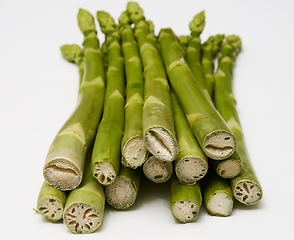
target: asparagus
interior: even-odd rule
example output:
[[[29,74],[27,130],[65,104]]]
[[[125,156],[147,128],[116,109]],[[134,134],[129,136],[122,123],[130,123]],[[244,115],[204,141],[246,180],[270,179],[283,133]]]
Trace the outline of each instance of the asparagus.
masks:
[[[65,191],[74,189],[81,183],[83,172],[86,153],[89,146],[94,140],[98,123],[101,117],[103,105],[105,88],[102,55],[100,49],[93,18],[86,10],[80,9],[77,15],[79,26],[84,35],[84,77],[80,86],[77,105],[73,113],[68,119],[55,137],[50,147],[46,157],[43,172],[45,180],[51,185],[57,188]]]
[[[131,26],[129,25],[131,20],[126,12],[123,12],[119,19],[120,25],[119,25],[122,41],[122,48],[125,62],[126,82],[126,94],[125,117],[125,122],[124,133],[122,141],[122,158],[121,162],[124,166],[132,168],[140,167],[147,159],[148,151],[144,144],[142,127],[143,107],[144,89],[143,68],[137,43]]]
[[[246,205],[252,205],[257,203],[262,197],[262,189],[250,159],[240,121],[236,106],[236,101],[233,95],[232,82],[232,70],[236,60],[236,56],[239,52],[241,48],[241,40],[237,35],[232,35],[226,37],[222,45],[221,53],[218,60],[218,68],[215,77],[214,98],[216,107],[236,137],[237,145],[236,149],[240,156],[243,165],[240,174],[231,180],[231,185],[235,198],[240,202]]]
[[[201,49],[201,63],[204,75],[205,83],[206,88],[208,93],[211,98],[212,99],[213,99],[214,79],[214,70],[215,72],[214,60],[217,54],[220,50],[221,44],[225,36],[221,34],[217,34],[217,35],[209,37],[207,41],[202,44]]]
[[[170,89],[165,70],[160,54],[157,48],[157,41],[153,31],[153,26],[150,21],[146,21],[142,10],[138,4],[134,2],[129,2],[127,5],[127,11],[131,19],[135,26],[135,35],[140,51],[140,55],[143,64],[145,81],[144,88],[143,124],[143,134],[145,145],[150,153],[155,156],[155,157],[164,161],[174,161],[178,153],[178,148],[175,135],[174,122],[170,93]]]
[[[210,97],[208,92],[207,91],[201,61],[201,41],[200,36],[205,26],[205,15],[204,11],[203,11],[194,16],[194,17],[190,23],[189,25],[191,33],[190,38],[188,42],[185,58],[189,67],[195,78],[197,82],[208,98]]]
[[[171,178],[173,171],[173,162],[168,161],[164,161],[155,157],[156,156],[151,155],[145,162],[143,165],[143,172],[146,177],[153,182],[158,183],[162,183],[166,182]]]
[[[206,175],[201,181],[201,187],[203,199],[204,204],[208,213],[213,216],[219,216],[223,217],[228,216],[232,213],[234,201],[234,197],[230,185],[229,181],[222,178],[211,168]]]
[[[119,172],[121,157],[121,142],[123,134],[124,124],[124,111],[125,101],[124,97],[125,83],[124,67],[120,41],[120,36],[116,25],[112,17],[107,12],[99,11],[97,13],[97,18],[100,25],[101,31],[105,34],[107,47],[107,52],[108,66],[106,74],[107,83],[104,103],[104,107],[102,119],[98,127],[97,134],[95,140],[92,157],[92,172],[94,177],[104,186],[111,184],[114,180]]]
[[[49,220],[55,222],[61,219],[62,219],[64,206],[67,198],[68,193],[60,190],[50,185],[45,181],[44,181],[39,192],[37,203],[37,208],[35,211],[45,217]]]
[[[206,96],[195,79],[192,73],[184,59],[180,46],[172,30],[168,28],[166,29],[161,29],[159,35],[159,42],[167,73],[172,87],[175,92],[182,107],[188,119],[191,128],[201,147],[207,156],[216,160],[221,160],[226,158],[233,154],[236,144],[235,139],[231,131],[221,116],[215,108],[210,100]]]
[[[200,185],[200,181],[193,185],[189,185],[181,183],[177,177],[173,174],[171,181],[170,204],[171,213],[175,219],[181,223],[187,223],[195,221],[199,213],[202,203],[202,198]]]
[[[207,157],[199,145],[190,128],[186,117],[180,105],[174,92],[171,93],[172,99],[173,107],[175,118],[175,125],[178,144],[179,154],[175,161],[175,172],[180,181],[181,182],[187,184],[195,184],[199,180],[204,177],[208,169],[208,161]]]
[[[69,193],[64,209],[63,217],[63,221],[70,231],[74,233],[78,233],[87,234],[92,233],[98,229],[101,224],[103,220],[104,213],[105,207],[105,195],[103,186],[93,177],[91,170],[91,161],[92,149],[89,149],[88,153],[87,153],[83,179],[80,185]]]
[[[138,195],[141,177],[141,169],[133,169],[128,167],[122,166],[121,166],[119,174],[115,179],[113,183],[105,187],[105,194],[107,202],[114,208],[119,210],[123,210],[128,208],[132,206],[136,200]]]

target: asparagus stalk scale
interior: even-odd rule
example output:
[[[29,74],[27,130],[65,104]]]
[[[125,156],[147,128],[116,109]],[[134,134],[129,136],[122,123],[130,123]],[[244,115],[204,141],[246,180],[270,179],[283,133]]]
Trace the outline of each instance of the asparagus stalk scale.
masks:
[[[152,30],[153,26],[150,22],[146,21],[142,10],[136,2],[129,2],[127,6],[127,11],[131,19],[135,26],[135,35],[140,51],[140,55],[143,64],[145,81],[144,90],[143,122],[143,133],[145,145],[151,154],[157,158],[166,161],[174,161],[178,152],[177,142],[175,136],[174,121],[171,101],[169,84],[167,78],[165,69],[159,52],[157,48],[157,43],[156,38]]]
[[[133,169],[122,165],[119,172],[118,176],[115,179],[113,183],[105,187],[105,196],[108,203],[114,208],[119,210],[123,210],[128,208],[132,206],[135,202],[137,198],[139,190],[141,177],[142,173],[141,169]]]
[[[124,135],[122,141],[122,159],[121,161],[124,166],[134,168],[140,167],[147,159],[148,151],[144,144],[142,124],[143,112],[144,85],[143,68],[137,43],[131,26],[130,25],[130,19],[127,12],[123,12],[119,18],[120,26],[119,24],[122,41],[122,49],[125,63],[126,81],[126,94],[125,117]]]
[[[178,144],[179,150],[179,154],[175,161],[175,172],[180,181],[181,182],[187,184],[195,184],[199,180],[204,177],[208,169],[208,159],[206,155],[201,148],[191,130],[189,124],[185,115],[180,105],[174,92],[171,93],[172,99],[173,107],[175,118],[175,125]]]
[[[161,29],[159,36],[159,42],[162,54],[171,85],[188,119],[191,128],[201,147],[207,156],[217,160],[225,159],[234,153],[236,144],[234,136],[224,120],[215,108],[210,100],[206,96],[201,88],[197,83],[191,71],[183,57],[181,49],[176,37],[171,29]]]
[[[67,198],[66,203],[64,208],[63,219],[65,224],[71,232],[76,233],[87,234],[92,233],[98,229],[101,224],[103,220],[105,208],[105,195],[103,186],[93,177],[91,170],[91,161],[92,149],[89,149],[88,153],[87,153],[83,179],[80,185],[75,189],[70,192]]]
[[[123,134],[124,126],[125,88],[125,79],[124,66],[120,41],[120,35],[113,19],[108,13],[102,11],[98,11],[97,16],[102,32],[105,34],[107,47],[107,52],[108,66],[106,74],[107,83],[104,104],[103,114],[102,119],[98,127],[97,134],[95,140],[92,157],[92,172],[94,177],[104,186],[111,184],[118,174],[121,163],[121,143]]]
[[[242,163],[242,169],[239,175],[231,179],[231,185],[235,198],[240,202],[246,205],[252,205],[257,203],[262,197],[262,189],[255,172],[249,156],[245,141],[244,134],[243,134],[240,121],[236,107],[236,101],[233,95],[232,82],[232,71],[237,55],[241,48],[241,40],[238,36],[232,35],[231,36],[227,36],[222,45],[221,53],[218,60],[218,68],[215,76],[214,99],[216,107],[227,123],[231,130],[232,130],[237,141],[237,145],[236,149],[240,156]]]
[[[77,105],[73,113],[62,127],[54,139],[50,147],[46,157],[43,172],[45,180],[51,185],[62,190],[71,190],[76,188],[81,183],[83,172],[86,153],[89,146],[94,140],[98,123],[101,117],[103,106],[105,88],[103,62],[93,18],[86,10],[80,9],[78,13],[78,18],[79,26],[84,35],[84,77],[80,86]]]

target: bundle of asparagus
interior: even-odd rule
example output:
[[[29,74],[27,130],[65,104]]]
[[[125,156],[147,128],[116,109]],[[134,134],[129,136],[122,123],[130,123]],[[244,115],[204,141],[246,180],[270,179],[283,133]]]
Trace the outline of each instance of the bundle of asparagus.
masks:
[[[78,104],[74,112],[55,137],[46,156],[44,168],[44,181],[39,192],[36,212],[44,216],[50,221],[63,221],[72,233],[92,233],[98,229],[102,222],[106,203],[118,210],[129,209],[138,197],[142,176],[156,183],[170,182],[170,210],[173,217],[181,223],[195,222],[203,203],[209,215],[225,217],[231,214],[235,200],[245,205],[253,205],[259,202],[262,197],[262,189],[249,157],[236,107],[236,102],[233,96],[232,77],[233,68],[236,57],[241,48],[241,39],[235,35],[228,36],[217,34],[202,42],[201,35],[205,25],[205,11],[196,14],[189,23],[190,33],[179,37],[169,28],[162,28],[157,36],[154,32],[154,24],[145,18],[142,8],[135,2],[129,2],[116,23],[113,17],[105,11],[98,11],[96,16],[101,30],[105,36],[105,42],[100,46],[93,16],[86,10],[80,9],[78,13],[78,25],[84,36],[83,48],[76,44],[66,44],[61,47],[62,57],[78,66],[80,83]],[[214,64],[215,59],[219,60],[216,68]]]

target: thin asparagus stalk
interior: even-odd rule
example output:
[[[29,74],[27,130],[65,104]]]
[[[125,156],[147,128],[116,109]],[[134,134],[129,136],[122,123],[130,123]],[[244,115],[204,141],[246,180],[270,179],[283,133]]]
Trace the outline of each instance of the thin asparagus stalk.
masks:
[[[243,165],[240,174],[231,180],[231,185],[235,198],[240,202],[246,205],[252,205],[257,203],[262,197],[262,188],[259,182],[250,159],[247,149],[243,132],[242,131],[240,120],[236,107],[236,101],[233,95],[232,82],[232,72],[236,57],[241,48],[241,40],[238,36],[232,35],[226,37],[222,45],[221,54],[218,60],[218,69],[215,75],[215,79],[214,98],[216,107],[227,123],[230,128],[233,132],[236,138],[237,144],[237,151],[239,154]]]
[[[80,9],[77,15],[79,26],[84,35],[84,77],[80,86],[79,91],[77,105],[73,113],[62,127],[54,139],[50,147],[46,157],[43,172],[45,180],[51,185],[57,188],[65,191],[74,189],[81,183],[83,172],[86,153],[89,146],[94,140],[98,123],[101,117],[103,106],[105,88],[103,62],[93,18],[86,10]]]
[[[39,192],[37,204],[37,208],[35,211],[45,217],[50,221],[55,222],[62,219],[63,215],[63,212],[68,193],[60,190],[50,185],[45,181],[44,181]]]
[[[92,149],[89,149],[88,153],[87,153],[83,179],[80,185],[69,193],[64,209],[63,220],[65,224],[71,232],[76,233],[87,234],[92,233],[98,229],[101,224],[103,220],[104,213],[105,207],[105,195],[103,186],[93,177],[91,170],[91,161]]]
[[[172,95],[173,110],[175,118],[175,126],[179,150],[179,154],[175,161],[175,172],[180,181],[185,184],[195,184],[199,180],[204,177],[208,169],[208,158],[202,150],[191,130],[189,124],[185,115],[180,105],[174,92],[172,90],[171,97]]]
[[[219,52],[220,50],[221,44],[225,36],[221,34],[217,34],[217,35],[209,37],[207,41],[202,44],[201,49],[201,63],[203,70],[206,88],[212,100],[214,98],[213,94],[214,84],[214,75],[215,71],[214,60],[216,56]]]
[[[171,178],[173,171],[173,163],[169,161],[164,161],[155,157],[156,156],[151,155],[145,162],[143,165],[143,172],[146,177],[153,182],[158,183],[162,183],[166,182]]]
[[[124,135],[122,141],[122,164],[127,167],[134,168],[140,167],[146,160],[148,155],[148,151],[144,144],[142,125],[143,109],[144,88],[143,69],[139,51],[132,27],[130,25],[130,19],[127,12],[123,12],[119,18],[120,26],[119,24],[122,41],[122,49],[125,63],[126,81],[126,94],[125,117]]]
[[[141,169],[133,169],[128,167],[122,166],[121,165],[120,171],[118,175],[115,179],[113,183],[105,187],[105,194],[107,202],[114,208],[119,210],[123,210],[128,208],[132,206],[136,200],[138,195],[141,177],[142,173]]]
[[[191,33],[189,39],[185,58],[189,67],[195,78],[197,82],[208,98],[210,97],[207,91],[205,81],[203,70],[201,62],[201,41],[200,36],[205,26],[205,15],[204,11],[203,11],[194,16],[194,17],[190,23],[189,25]]]
[[[104,103],[104,107],[102,119],[98,127],[97,134],[95,140],[92,157],[92,168],[93,176],[104,186],[111,184],[118,174],[121,163],[121,144],[124,127],[125,87],[125,79],[124,66],[120,42],[120,36],[116,25],[112,17],[108,13],[101,11],[97,11],[97,18],[102,32],[105,34],[107,47],[108,68],[106,74],[107,83]]]
[[[187,117],[191,128],[201,147],[207,156],[216,160],[221,160],[230,156],[234,153],[236,144],[234,136],[224,120],[215,108],[210,100],[206,96],[199,85],[196,81],[190,69],[185,61],[179,44],[176,37],[171,29],[161,29],[159,36],[159,42],[162,54],[170,82]]]
[[[174,173],[171,179],[170,205],[171,213],[175,219],[181,223],[187,223],[195,221],[199,213],[202,203],[202,198],[200,185],[200,181],[193,185],[189,185],[181,183]]]
[[[234,198],[230,184],[228,180],[221,177],[212,169],[209,169],[207,174],[201,181],[201,187],[203,199],[204,204],[208,213],[213,216],[219,216],[223,217],[228,216],[232,213],[233,209],[234,202]]]
[[[146,21],[142,10],[136,2],[129,2],[127,5],[127,11],[131,19],[135,26],[135,36],[137,40],[144,69],[144,75],[145,79],[144,92],[143,121],[143,133],[145,145],[151,154],[164,161],[174,161],[178,153],[178,148],[175,135],[174,122],[170,93],[169,83],[168,82],[165,69],[159,52],[157,48],[157,41],[153,31],[153,25]]]
[[[188,43],[190,38],[190,34],[189,36],[182,35],[178,37],[178,41],[180,45],[182,50],[183,50],[183,54],[185,57],[186,59],[186,52],[188,47]]]

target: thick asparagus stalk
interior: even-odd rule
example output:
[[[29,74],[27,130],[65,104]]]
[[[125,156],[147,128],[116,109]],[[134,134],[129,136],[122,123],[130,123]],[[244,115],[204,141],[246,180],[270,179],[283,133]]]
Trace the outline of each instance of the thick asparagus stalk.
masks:
[[[119,18],[120,26],[119,24],[122,41],[122,49],[125,63],[126,81],[126,94],[125,117],[124,135],[122,141],[122,159],[121,161],[123,165],[132,168],[136,168],[142,165],[147,160],[148,151],[144,143],[142,125],[143,109],[144,87],[143,68],[137,43],[131,26],[130,25],[130,19],[127,12],[123,12]]]
[[[93,177],[91,170],[91,159],[92,149],[89,149],[88,153],[87,153],[83,179],[80,185],[69,193],[64,209],[63,220],[65,224],[71,232],[76,233],[81,233],[87,234],[92,233],[98,229],[101,224],[103,220],[104,213],[105,207],[105,195],[103,186]]]
[[[203,199],[204,204],[208,213],[213,216],[221,216],[223,217],[228,216],[232,213],[234,201],[234,197],[230,185],[229,181],[220,177],[213,169],[210,169],[205,177],[201,181],[201,187]]]
[[[166,182],[171,178],[173,171],[173,162],[168,161],[164,161],[155,157],[156,156],[151,155],[145,162],[143,165],[143,172],[146,177],[153,182],[158,183],[162,183]]]
[[[243,132],[242,131],[241,125],[236,106],[236,101],[233,95],[232,82],[232,71],[236,58],[236,56],[240,50],[241,46],[241,39],[237,36],[233,35],[231,36],[227,36],[222,45],[221,53],[218,60],[218,69],[215,75],[214,99],[216,107],[227,123],[230,128],[233,132],[237,142],[237,147],[236,149],[240,156],[243,165],[240,174],[231,180],[231,185],[235,198],[242,203],[249,205],[257,204],[262,197],[262,189],[255,172],[248,153]]]
[[[76,188],[81,183],[83,172],[86,153],[89,146],[94,140],[98,123],[100,120],[103,107],[104,95],[105,88],[103,62],[93,18],[86,10],[80,9],[78,13],[78,18],[79,26],[85,37],[83,42],[84,48],[84,77],[80,86],[77,105],[73,113],[62,127],[52,142],[45,160],[43,171],[44,177],[49,184],[62,190],[71,190]]]
[[[48,219],[49,220],[55,222],[61,219],[62,219],[63,215],[64,206],[67,198],[68,193],[60,190],[50,185],[45,181],[44,181],[42,185],[38,196],[37,207],[36,212],[42,215]]]
[[[174,161],[178,153],[178,148],[175,136],[174,121],[170,94],[170,90],[163,62],[157,48],[157,41],[153,31],[152,32],[153,25],[144,19],[143,11],[136,2],[129,2],[127,6],[127,11],[131,19],[135,26],[135,35],[140,51],[140,55],[143,63],[145,80],[144,91],[143,122],[143,133],[145,145],[151,154],[164,161]]]
[[[212,99],[213,99],[214,79],[215,68],[214,64],[214,60],[217,54],[220,50],[221,44],[224,38],[224,35],[220,34],[217,35],[209,37],[207,41],[202,44],[201,49],[201,63],[204,75],[205,83],[206,88],[211,98]]]
[[[200,185],[200,181],[193,185],[189,185],[181,183],[177,177],[173,174],[171,182],[170,205],[171,212],[174,218],[178,221],[182,223],[187,223],[195,221],[199,213],[202,203],[202,198]]]
[[[179,154],[175,161],[175,172],[180,181],[181,182],[187,184],[195,184],[199,180],[204,177],[208,169],[208,161],[207,157],[201,148],[191,130],[189,124],[185,115],[180,105],[174,92],[171,93],[172,98],[173,108],[175,119],[175,126],[179,150]]]
[[[187,117],[192,131],[206,155],[214,159],[219,160],[225,159],[234,153],[236,144],[235,139],[231,131],[210,100],[206,96],[201,88],[197,83],[190,69],[185,61],[179,44],[176,37],[171,29],[161,29],[159,36],[159,42],[162,54],[170,82]]]
[[[107,202],[114,208],[120,210],[126,209],[132,206],[136,200],[138,195],[141,177],[142,173],[141,169],[133,169],[122,165],[120,169],[120,171],[118,175],[115,179],[113,183],[105,187],[105,194]]]
[[[104,104],[103,114],[102,119],[98,127],[97,134],[95,140],[92,157],[92,168],[93,176],[104,186],[111,184],[116,177],[119,171],[121,160],[121,143],[124,127],[125,87],[125,79],[124,66],[120,41],[120,36],[116,25],[112,17],[107,13],[102,11],[98,11],[97,16],[102,32],[105,34],[107,47],[108,68],[106,74],[107,83]]]

